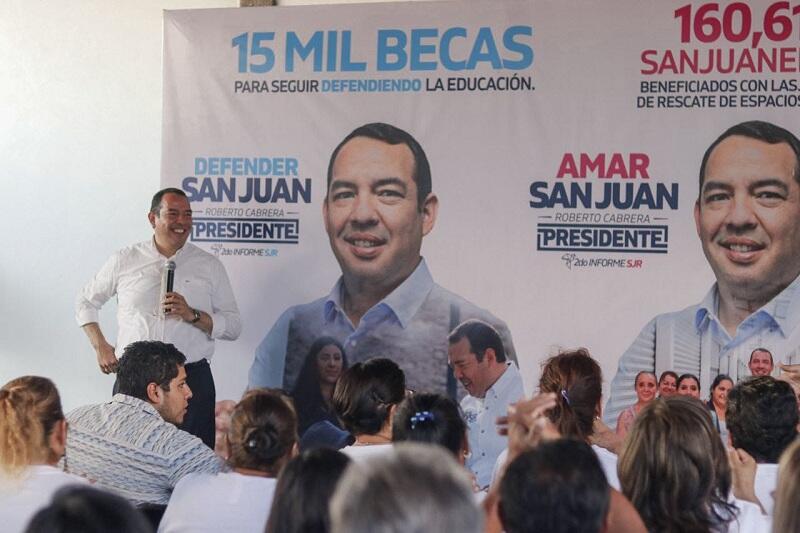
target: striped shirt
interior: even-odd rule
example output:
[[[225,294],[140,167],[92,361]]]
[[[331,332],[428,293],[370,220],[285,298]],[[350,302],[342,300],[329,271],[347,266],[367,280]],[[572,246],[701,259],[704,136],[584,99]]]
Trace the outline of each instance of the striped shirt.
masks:
[[[193,472],[218,473],[223,467],[223,461],[198,438],[165,421],[150,403],[122,394],[116,394],[109,403],[79,407],[67,415],[69,426],[65,464],[66,470],[95,482],[100,487],[113,491],[137,505],[146,504],[168,504],[172,490],[182,477]]]

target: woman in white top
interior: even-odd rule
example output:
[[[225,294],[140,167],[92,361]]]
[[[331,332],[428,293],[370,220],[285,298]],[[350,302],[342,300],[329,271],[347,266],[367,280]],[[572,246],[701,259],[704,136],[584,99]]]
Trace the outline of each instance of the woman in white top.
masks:
[[[228,463],[232,471],[218,474],[188,474],[176,485],[159,527],[159,532],[215,532],[260,533],[264,531],[276,486],[276,477],[283,465],[297,453],[297,418],[290,399],[278,390],[256,389],[246,393],[233,411],[227,437],[230,453]]]
[[[384,358],[374,358],[362,363],[355,363],[342,375],[336,385],[333,396],[333,408],[347,430],[351,432],[356,439],[353,445],[345,447],[341,451],[355,460],[365,457],[386,453],[391,450],[392,434],[392,418],[397,405],[404,399],[406,391],[404,373],[394,361]]]
[[[50,379],[36,376],[24,376],[11,381],[0,388],[0,522],[2,531],[10,533],[22,532],[36,512],[49,504],[51,497],[60,487],[70,484],[86,484],[84,479],[62,472],[56,465],[65,452],[67,426],[57,389]]]

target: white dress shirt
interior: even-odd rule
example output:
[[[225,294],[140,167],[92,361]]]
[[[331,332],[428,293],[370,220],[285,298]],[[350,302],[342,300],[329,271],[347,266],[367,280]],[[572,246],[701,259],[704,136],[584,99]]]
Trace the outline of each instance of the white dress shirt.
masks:
[[[465,465],[474,473],[478,486],[483,490],[489,486],[496,460],[500,454],[507,446],[507,437],[497,434],[496,419],[501,416],[505,416],[509,405],[523,398],[524,392],[521,377],[514,363],[509,362],[505,371],[495,383],[487,390],[484,398],[478,398],[468,395],[462,399],[461,406],[464,417],[468,427],[468,439],[470,447],[470,456]]]
[[[172,258],[166,258],[158,251],[152,238],[123,249],[114,254],[78,295],[76,305],[76,320],[80,326],[98,321],[98,311],[107,300],[116,295],[118,302],[118,332],[115,350],[118,358],[130,342],[145,340],[155,340],[174,344],[187,358],[187,364],[210,358],[214,353],[214,339],[236,340],[241,330],[241,320],[229,279],[222,263],[216,257],[187,242]],[[183,296],[189,306],[209,314],[214,323],[210,336],[192,324],[175,317],[165,318],[161,311],[162,292],[161,283],[164,266],[169,259],[176,263],[173,290]]]

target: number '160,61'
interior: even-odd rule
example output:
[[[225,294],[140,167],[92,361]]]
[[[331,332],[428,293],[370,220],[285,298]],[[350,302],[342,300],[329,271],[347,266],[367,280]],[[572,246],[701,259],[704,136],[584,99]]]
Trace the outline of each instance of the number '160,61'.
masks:
[[[674,12],[674,17],[680,20],[681,32],[681,42],[690,42],[692,35],[698,42],[707,43],[715,41],[722,35],[730,42],[743,42],[751,36],[752,25],[752,14],[749,4],[742,2],[733,2],[726,5],[720,14],[720,5],[716,3],[706,3],[701,5],[693,12],[691,3],[683,6]],[[761,27],[752,33],[752,46],[756,47],[762,35],[773,41],[783,41],[790,38],[795,24],[789,15],[799,15],[800,5],[791,7],[789,1],[779,1],[770,5],[765,12]]]

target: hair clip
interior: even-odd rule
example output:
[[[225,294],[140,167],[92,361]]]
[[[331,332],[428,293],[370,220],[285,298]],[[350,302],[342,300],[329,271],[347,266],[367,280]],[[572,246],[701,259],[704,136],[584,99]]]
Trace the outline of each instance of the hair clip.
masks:
[[[427,421],[432,421],[436,420],[434,414],[429,411],[423,411],[414,413],[410,418],[411,429],[416,429],[417,424]]]
[[[570,400],[568,396],[567,391],[564,389],[561,390],[561,395],[564,400],[568,406],[571,406]]]

